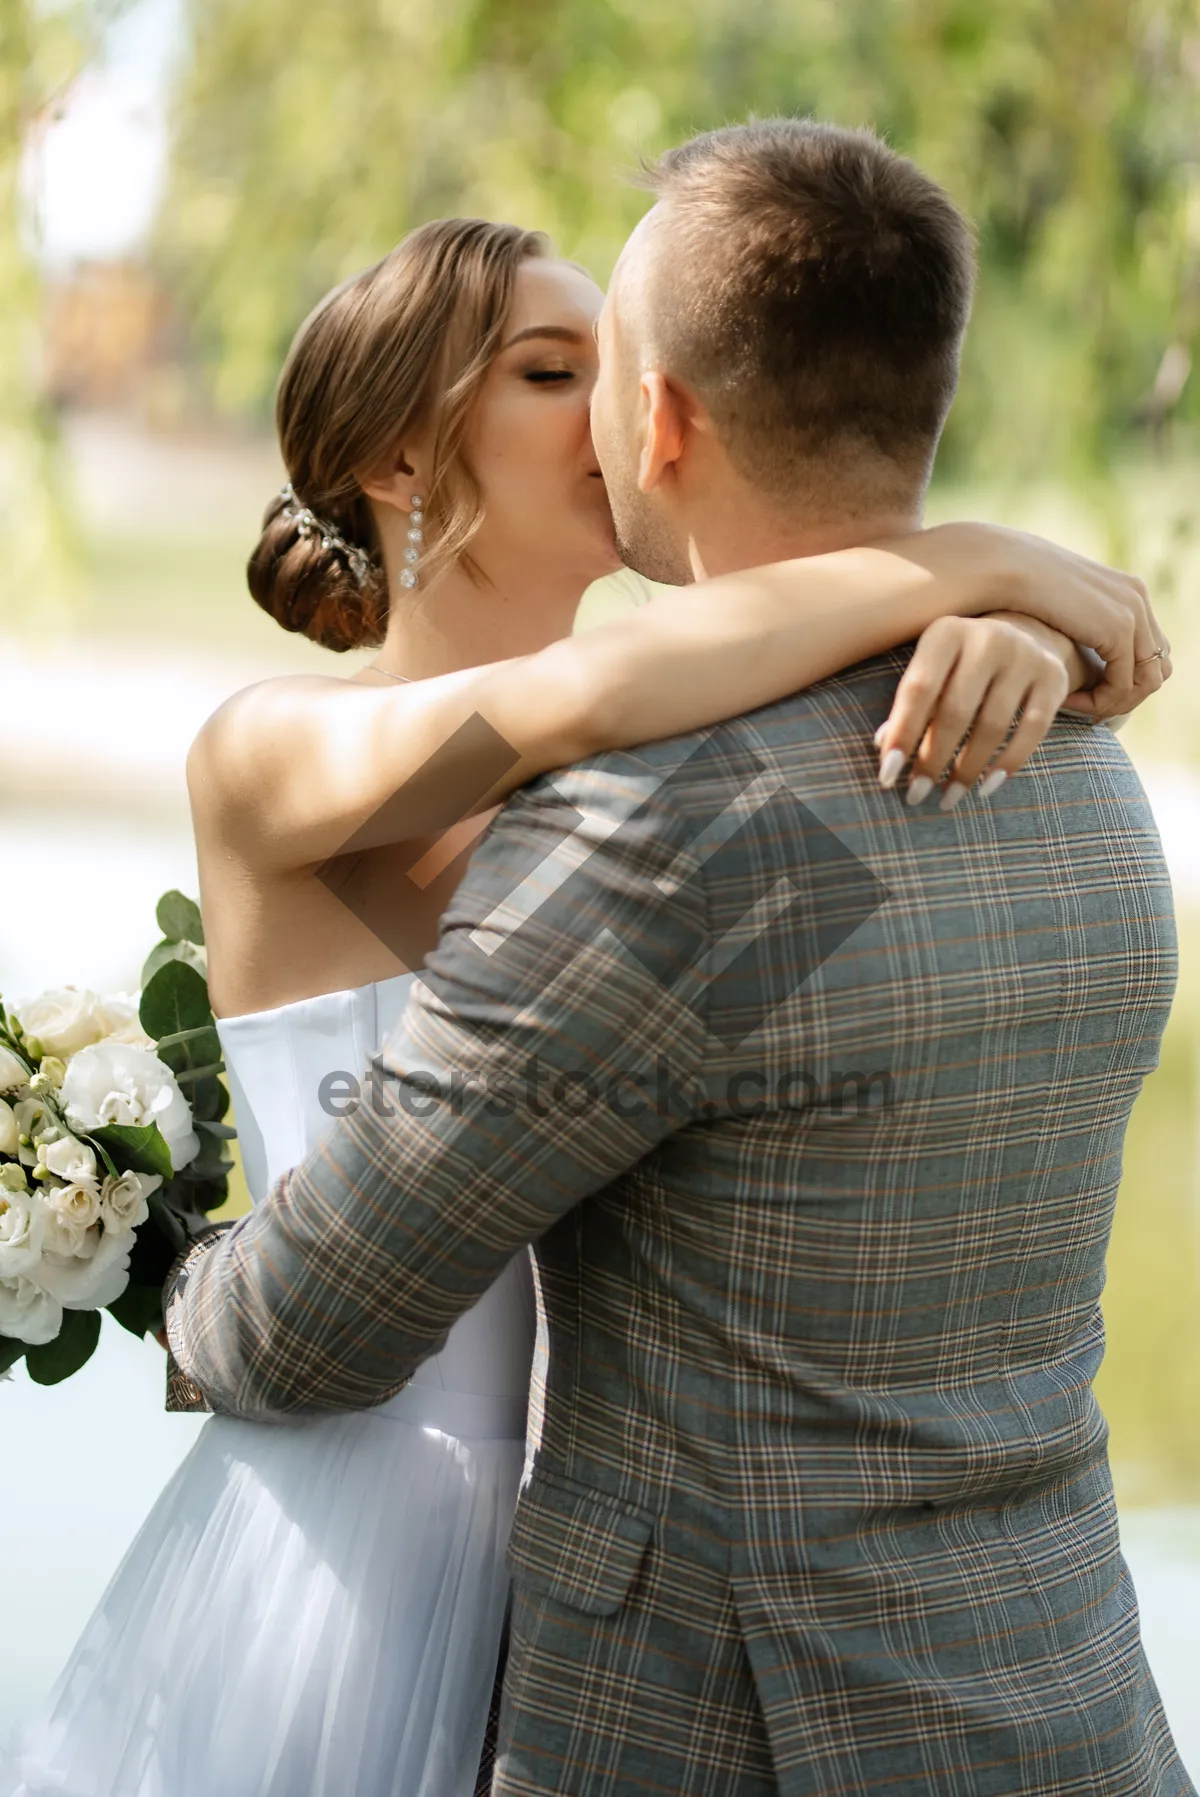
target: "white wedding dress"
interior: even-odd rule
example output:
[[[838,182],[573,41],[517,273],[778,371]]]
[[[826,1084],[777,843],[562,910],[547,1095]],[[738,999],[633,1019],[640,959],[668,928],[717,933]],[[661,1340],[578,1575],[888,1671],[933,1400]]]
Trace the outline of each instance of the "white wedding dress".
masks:
[[[22,1732],[0,1777],[0,1797],[444,1797],[472,1797],[508,1599],[504,1555],[521,1473],[535,1311],[527,1258],[521,1256],[452,1331],[443,1352],[423,1365],[403,1392],[373,1411],[262,1424],[213,1417],[160,1497],[99,1605],[42,1715]],[[359,1075],[400,1016],[412,975],[219,1023],[247,1178],[254,1199],[308,1150],[329,1122],[317,1097],[323,1077],[338,1070]]]

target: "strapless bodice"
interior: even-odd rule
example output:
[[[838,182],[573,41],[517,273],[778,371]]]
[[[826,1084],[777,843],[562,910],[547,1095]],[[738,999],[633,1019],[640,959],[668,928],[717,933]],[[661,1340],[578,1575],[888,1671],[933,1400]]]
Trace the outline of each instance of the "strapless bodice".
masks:
[[[403,975],[356,989],[325,994],[267,1011],[224,1019],[217,1024],[227,1069],[244,1170],[252,1201],[260,1201],[280,1175],[302,1160],[333,1122],[333,1109],[341,1109],[347,1087],[329,1077],[340,1074],[360,1082],[370,1060],[399,1021],[415,976]],[[455,1434],[512,1432],[527,1400],[535,1316],[528,1256],[522,1253],[452,1330],[442,1352],[422,1365],[408,1386],[374,1414],[392,1414]]]

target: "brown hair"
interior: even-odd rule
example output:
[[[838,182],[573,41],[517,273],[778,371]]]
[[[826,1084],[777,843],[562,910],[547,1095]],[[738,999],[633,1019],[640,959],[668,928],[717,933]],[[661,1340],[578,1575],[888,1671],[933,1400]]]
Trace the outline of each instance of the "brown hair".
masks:
[[[278,494],[267,506],[260,538],[246,570],[252,596],[283,626],[338,651],[379,643],[387,630],[388,588],[374,516],[357,476],[381,464],[412,433],[435,425],[431,475],[422,482],[430,546],[422,561],[423,579],[464,554],[481,518],[479,489],[462,454],[467,419],[495,354],[521,261],[548,252],[543,235],[481,219],[436,220],[413,231],[382,261],[345,282],[326,297],[296,333],[280,379],[276,407],[277,432],[295,501]],[[301,527],[298,509],[307,508],[347,543],[365,551],[369,563],[360,585],[342,548]]]
[[[665,154],[644,178],[663,206],[668,255],[660,264],[662,326],[658,346],[707,406],[735,465],[767,490],[788,498],[806,464],[811,473],[867,451],[896,465],[898,494],[926,477],[955,390],[962,337],[969,317],[974,275],[972,231],[943,189],[869,132],[781,117],[706,133]]]

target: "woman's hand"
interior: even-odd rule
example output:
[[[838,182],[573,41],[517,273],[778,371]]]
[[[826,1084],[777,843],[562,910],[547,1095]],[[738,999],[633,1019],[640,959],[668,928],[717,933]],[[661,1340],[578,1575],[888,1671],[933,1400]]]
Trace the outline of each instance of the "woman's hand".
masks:
[[[892,788],[906,763],[914,756],[907,796],[909,805],[921,804],[944,774],[947,780],[939,808],[953,809],[983,774],[980,796],[989,796],[1029,758],[1046,734],[1070,689],[1069,659],[1073,644],[1057,647],[1049,634],[998,618],[944,617],[926,628],[898,686],[891,713],[875,738],[880,754],[880,784]]]
[[[1105,666],[1101,679],[1087,692],[1073,695],[1070,706],[1099,720],[1127,713],[1160,688],[1172,672],[1168,643],[1153,612],[1145,585],[1138,577],[1111,568],[1035,536],[1002,527],[974,523],[939,526],[916,537],[889,546],[934,569],[942,579],[970,585],[974,598],[969,608],[976,616],[1001,609],[1031,617],[1096,652]]]
[[[203,730],[188,758],[188,778],[197,829],[205,841],[220,845],[220,865],[251,866],[266,876],[310,873],[332,856],[435,835],[491,808],[536,774],[601,752],[680,735],[779,700],[867,658],[916,639],[939,619],[950,627],[919,649],[911,679],[918,679],[939,642],[968,649],[945,705],[959,705],[986,639],[980,615],[1006,607],[1093,649],[1110,665],[1089,696],[1072,680],[1079,706],[1099,718],[1128,710],[1160,685],[1169,667],[1141,581],[1038,539],[990,525],[952,525],[730,574],[659,594],[643,607],[535,653],[400,685],[379,674],[380,686],[310,675],[265,682],[228,701]],[[1032,652],[1021,642],[1021,664],[1005,653],[994,677],[1010,681]],[[1008,772],[1033,748],[1027,723],[1004,768]],[[1037,681],[1025,690],[1034,705],[1050,672],[1037,660]],[[980,622],[980,633],[960,631],[963,621]],[[947,662],[937,692],[951,677]]]

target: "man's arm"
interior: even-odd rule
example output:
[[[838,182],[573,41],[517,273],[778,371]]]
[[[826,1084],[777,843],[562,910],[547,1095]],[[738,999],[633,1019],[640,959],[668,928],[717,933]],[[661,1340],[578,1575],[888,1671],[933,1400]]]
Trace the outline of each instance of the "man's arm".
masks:
[[[670,764],[651,752],[611,756],[558,777],[560,789],[546,779],[516,795],[483,840],[442,924],[439,944],[357,1107],[250,1215],[197,1249],[168,1294],[167,1327],[173,1355],[219,1411],[245,1415],[371,1407],[398,1390],[517,1252],[583,1198],[633,1166],[687,1118],[686,1086],[703,1058],[704,1024],[679,992],[704,948],[704,896],[688,873],[685,819],[651,794]]]

